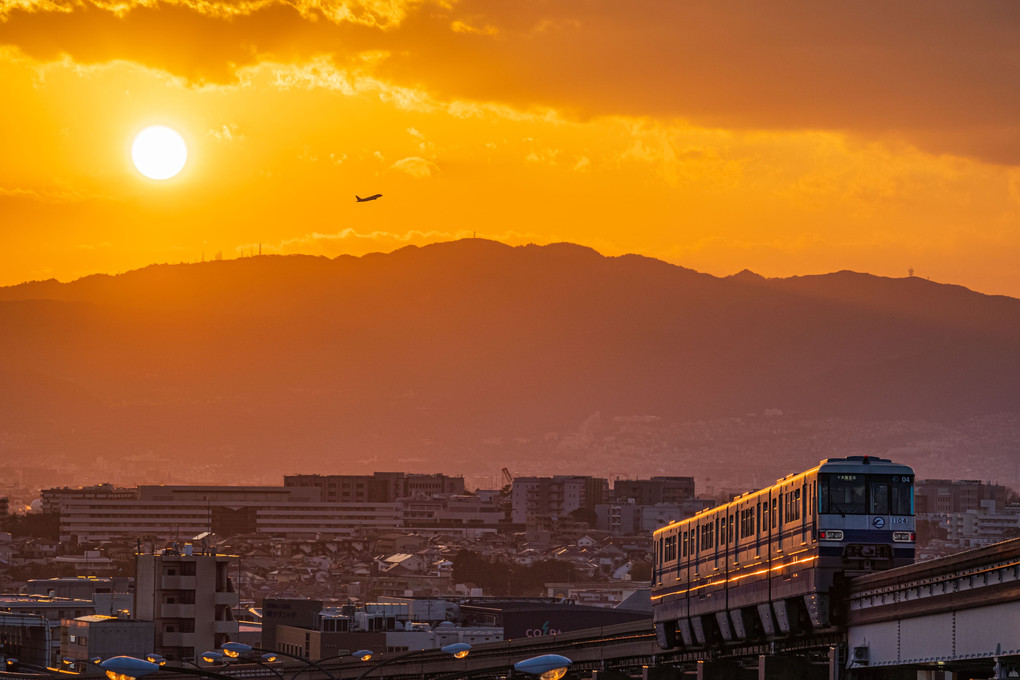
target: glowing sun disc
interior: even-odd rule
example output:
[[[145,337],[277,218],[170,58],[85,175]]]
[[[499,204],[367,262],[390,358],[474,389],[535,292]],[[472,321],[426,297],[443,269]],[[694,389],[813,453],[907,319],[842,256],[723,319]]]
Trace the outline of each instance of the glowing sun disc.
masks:
[[[165,126],[152,126],[144,129],[136,136],[132,145],[132,160],[138,171],[148,178],[159,180],[168,179],[178,174],[183,168],[187,159],[187,147],[182,136],[174,130]]]

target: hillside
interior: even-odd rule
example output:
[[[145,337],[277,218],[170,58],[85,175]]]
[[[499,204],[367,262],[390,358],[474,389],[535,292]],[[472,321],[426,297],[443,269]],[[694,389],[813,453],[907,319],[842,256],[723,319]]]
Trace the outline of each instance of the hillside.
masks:
[[[66,284],[50,281],[0,288],[0,454],[37,460],[155,456],[197,466],[213,459],[266,470],[398,469],[407,459],[439,471],[452,462],[470,460],[482,440],[540,441],[548,433],[570,431],[596,411],[605,417],[652,415],[667,421],[688,421],[778,410],[813,418],[954,421],[997,413],[1020,413],[1020,300],[985,295],[916,278],[890,279],[848,272],[788,279],[766,279],[747,273],[721,279],[639,256],[611,258],[571,244],[516,247],[472,239],[361,257],[266,256],[199,264],[157,265],[115,276],[92,276]]]

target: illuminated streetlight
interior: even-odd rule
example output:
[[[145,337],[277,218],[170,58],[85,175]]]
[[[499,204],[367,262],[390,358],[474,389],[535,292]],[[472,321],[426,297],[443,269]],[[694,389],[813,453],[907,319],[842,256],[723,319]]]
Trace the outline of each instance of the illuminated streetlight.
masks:
[[[560,680],[566,673],[572,662],[569,658],[555,654],[548,654],[527,659],[514,664],[514,670],[536,676],[541,680]]]
[[[254,652],[258,652],[263,653],[262,660],[269,662],[276,661],[278,656],[282,656],[288,658],[300,661],[318,670],[326,675],[331,680],[339,680],[336,676],[327,670],[318,663],[309,659],[288,653],[254,647],[240,642],[226,642],[221,647],[222,653],[228,657],[234,659],[238,659],[243,656],[247,656]]]
[[[109,680],[136,680],[159,670],[161,666],[151,661],[139,659],[128,656],[116,656],[102,662],[98,665],[105,671]]]
[[[155,661],[139,659],[127,656],[118,656],[102,661],[99,665],[106,673],[109,680],[136,680],[162,669],[183,674],[196,675],[217,680],[236,680],[236,678],[200,668],[190,668],[179,666],[168,666],[165,659],[155,654],[150,654],[148,658],[155,659]]]
[[[373,671],[389,664],[409,657],[416,654],[423,654],[428,650],[424,649],[418,650],[410,650],[394,657],[388,658],[369,667],[358,676],[357,680],[363,680],[367,675]],[[464,643],[452,643],[439,649],[443,652],[451,655],[458,659],[463,658],[470,652],[471,645]],[[363,650],[356,653],[366,660],[371,658],[372,654],[369,650]]]

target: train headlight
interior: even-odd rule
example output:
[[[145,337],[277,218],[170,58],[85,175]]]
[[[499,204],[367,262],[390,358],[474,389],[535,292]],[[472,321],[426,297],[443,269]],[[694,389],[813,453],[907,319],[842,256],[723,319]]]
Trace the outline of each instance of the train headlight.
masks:
[[[895,542],[915,542],[915,532],[897,531],[892,532],[892,540]]]
[[[831,529],[827,530],[819,530],[819,539],[829,541],[841,541],[844,537],[844,532],[841,530],[834,530]]]

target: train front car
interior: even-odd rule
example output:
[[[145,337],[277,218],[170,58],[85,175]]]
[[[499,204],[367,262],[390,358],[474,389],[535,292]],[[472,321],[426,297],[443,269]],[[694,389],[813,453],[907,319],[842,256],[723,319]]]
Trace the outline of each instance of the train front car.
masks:
[[[804,472],[786,477],[769,486],[655,531],[652,594],[655,626],[660,646],[702,648],[707,646],[745,643],[832,630],[840,621],[838,590],[845,577],[912,563],[914,554],[913,471],[909,467],[874,457],[862,456],[827,460]]]
[[[859,573],[886,569],[913,563],[914,558],[915,524],[913,501],[914,473],[910,467],[880,458],[865,456],[825,460],[818,469],[818,516],[817,531],[820,567],[844,573],[849,576]]]

